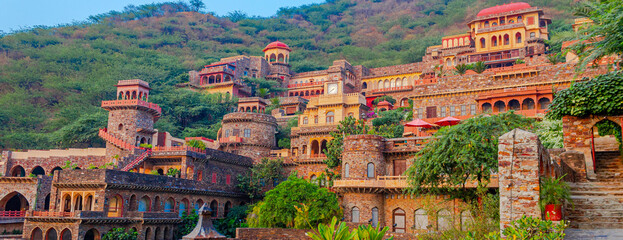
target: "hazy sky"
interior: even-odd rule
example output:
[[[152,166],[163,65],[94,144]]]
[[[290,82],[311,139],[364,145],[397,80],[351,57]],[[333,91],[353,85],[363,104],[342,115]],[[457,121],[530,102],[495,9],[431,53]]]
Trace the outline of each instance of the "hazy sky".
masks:
[[[54,25],[85,20],[90,16],[114,10],[121,10],[126,6],[130,4],[138,5],[158,2],[177,1],[179,0],[0,0],[0,31],[6,32],[36,25]],[[298,6],[313,3],[321,3],[325,0],[202,0],[206,5],[205,11],[215,12],[218,15],[223,15],[236,10],[240,10],[250,15],[257,15],[266,17],[274,15],[280,7],[293,6]]]

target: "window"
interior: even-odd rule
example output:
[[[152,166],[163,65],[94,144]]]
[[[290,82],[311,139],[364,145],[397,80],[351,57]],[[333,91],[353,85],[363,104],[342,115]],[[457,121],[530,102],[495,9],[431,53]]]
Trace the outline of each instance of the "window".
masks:
[[[367,166],[367,177],[370,178],[374,178],[375,176],[375,167],[373,163],[368,163]]]
[[[466,107],[467,107],[466,105],[462,105],[460,106],[461,108],[461,116],[467,115],[467,111]]]
[[[485,27],[489,27],[489,21],[485,21],[484,25]]]
[[[446,117],[446,107],[440,107],[440,117]]]
[[[215,183],[213,184],[217,183],[217,173],[212,173],[212,183]]]
[[[244,136],[245,138],[249,138],[250,136],[251,130],[249,129],[244,129]]]
[[[450,106],[449,116],[450,115],[451,116],[455,116],[455,108],[456,110],[455,106]]]
[[[522,16],[518,16],[517,18],[517,22],[522,22]]]
[[[476,104],[471,104],[470,107],[470,114],[472,115],[476,115]]]
[[[493,26],[497,26],[498,25],[497,22],[493,22],[492,25]]]
[[[530,38],[535,38],[535,33],[533,32],[530,33]]]
[[[406,229],[406,216],[405,211],[399,208],[393,211],[393,231],[399,233],[404,233]]]
[[[248,76],[248,72],[246,71],[244,71],[244,76]]]
[[[426,230],[429,224],[428,221],[428,216],[426,210],[422,209],[419,209],[415,211],[415,213],[414,226],[416,230]]]
[[[452,222],[451,215],[450,211],[446,209],[443,209],[438,212],[438,216],[437,223],[438,230],[449,230]]]
[[[531,25],[535,24],[534,17],[528,17],[527,20],[527,25]]]
[[[331,112],[327,112],[326,117],[326,122],[329,123],[333,123],[334,121],[334,112],[330,111]]]
[[[229,137],[230,135],[230,130],[229,129],[225,131],[225,137]]]
[[[378,226],[378,222],[379,216],[378,208],[374,207],[372,210],[372,225],[373,227],[377,227]]]
[[[522,42],[522,38],[521,33],[516,33],[516,43],[521,43]]]
[[[226,184],[229,185],[231,184],[231,175],[227,174],[226,177]]]
[[[304,125],[308,124],[308,118],[306,117],[303,118],[303,123]]]
[[[353,207],[351,211],[351,222],[355,223],[359,223],[360,219],[359,208],[355,207]]]
[[[494,37],[493,36],[491,40],[492,42],[492,46],[497,46],[497,37],[495,36]]]
[[[481,46],[479,47],[483,48],[486,48],[486,42],[485,38],[481,38],[480,40],[480,44]]]
[[[314,123],[317,124],[318,124],[318,116],[314,116]]]
[[[349,178],[349,165],[347,162],[344,167],[344,176],[345,178]]]
[[[430,106],[432,107],[427,107],[426,110],[426,117],[429,118],[436,118],[437,116],[437,107],[435,106]]]

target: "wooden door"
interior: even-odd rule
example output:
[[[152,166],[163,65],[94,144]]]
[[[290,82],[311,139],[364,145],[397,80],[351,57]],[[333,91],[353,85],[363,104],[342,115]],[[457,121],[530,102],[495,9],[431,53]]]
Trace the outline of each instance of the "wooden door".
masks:
[[[402,159],[404,160],[395,160],[393,161],[394,167],[394,171],[393,175],[395,176],[399,176],[403,174],[406,170],[406,160]]]

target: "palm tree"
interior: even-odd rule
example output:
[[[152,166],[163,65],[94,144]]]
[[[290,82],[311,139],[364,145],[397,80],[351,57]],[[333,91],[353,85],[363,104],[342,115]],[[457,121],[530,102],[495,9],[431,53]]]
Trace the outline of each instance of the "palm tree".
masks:
[[[482,73],[487,69],[487,65],[482,61],[475,62],[477,63],[472,64],[471,70],[475,71],[477,73]]]
[[[472,65],[464,64],[459,64],[455,66],[455,72],[460,75],[464,75],[466,72],[466,71],[471,69],[472,67]]]
[[[259,88],[257,92],[257,96],[263,98],[265,98],[269,93],[269,89],[265,88]]]
[[[561,59],[559,54],[548,54],[550,55],[546,55],[548,61],[553,65],[555,65],[561,62]]]

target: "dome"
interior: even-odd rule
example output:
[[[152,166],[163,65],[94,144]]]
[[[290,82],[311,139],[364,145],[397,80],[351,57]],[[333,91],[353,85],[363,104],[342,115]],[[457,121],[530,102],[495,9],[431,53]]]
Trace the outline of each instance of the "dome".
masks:
[[[274,48],[284,49],[290,51],[292,51],[291,50],[288,45],[284,43],[279,41],[275,41],[267,45],[263,50],[264,52],[270,49],[276,49]]]
[[[513,3],[505,4],[488,8],[481,10],[477,15],[478,17],[507,12],[531,8],[531,6],[527,3],[523,2],[519,2],[517,3]]]

